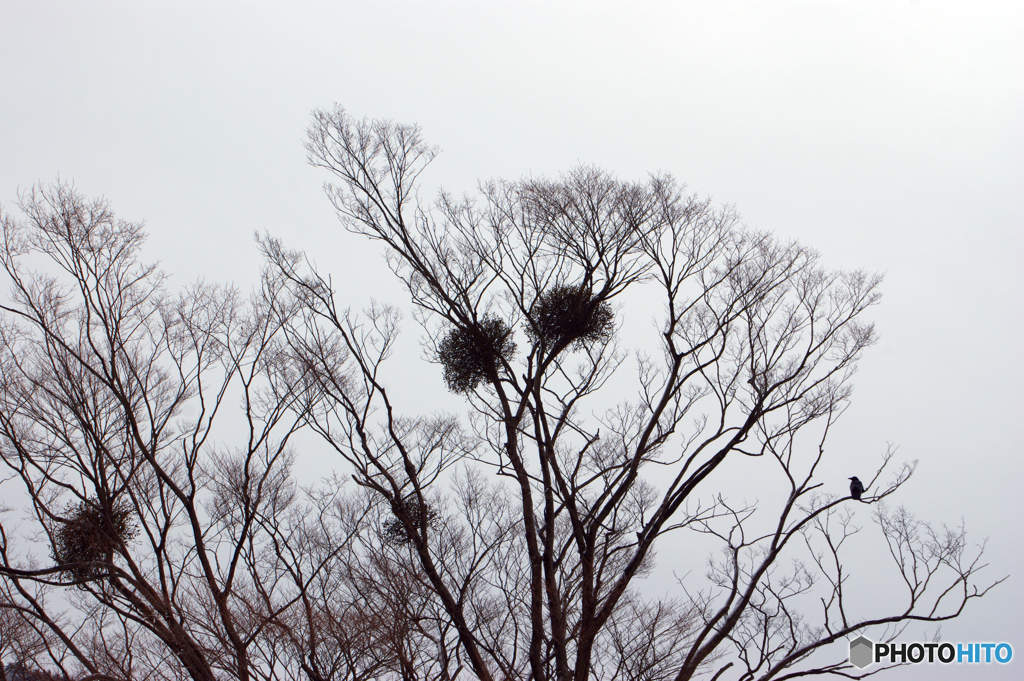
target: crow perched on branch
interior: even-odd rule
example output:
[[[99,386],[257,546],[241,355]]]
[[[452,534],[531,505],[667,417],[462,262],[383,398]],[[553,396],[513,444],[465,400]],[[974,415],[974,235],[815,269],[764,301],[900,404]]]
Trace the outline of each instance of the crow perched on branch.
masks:
[[[860,480],[855,476],[848,478],[851,480],[850,489],[851,497],[856,500],[860,500],[861,496],[864,491],[864,487]]]

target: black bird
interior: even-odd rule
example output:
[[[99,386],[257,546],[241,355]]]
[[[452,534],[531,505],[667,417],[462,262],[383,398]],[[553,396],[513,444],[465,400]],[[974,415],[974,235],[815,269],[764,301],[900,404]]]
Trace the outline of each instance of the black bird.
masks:
[[[851,480],[850,489],[851,497],[856,500],[860,500],[861,496],[864,491],[864,487],[860,480],[855,476],[848,478]]]

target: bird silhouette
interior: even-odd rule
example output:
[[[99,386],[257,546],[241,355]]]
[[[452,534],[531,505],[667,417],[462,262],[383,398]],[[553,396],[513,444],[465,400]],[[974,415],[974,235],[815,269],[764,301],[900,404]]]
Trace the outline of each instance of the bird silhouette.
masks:
[[[864,491],[864,487],[860,480],[855,476],[848,478],[851,480],[850,489],[851,497],[856,500],[860,500],[861,496]]]

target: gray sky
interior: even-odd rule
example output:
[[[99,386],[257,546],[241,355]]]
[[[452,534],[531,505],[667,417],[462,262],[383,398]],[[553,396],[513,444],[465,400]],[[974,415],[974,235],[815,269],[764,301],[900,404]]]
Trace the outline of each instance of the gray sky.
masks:
[[[311,109],[342,103],[351,113],[422,124],[426,138],[443,149],[425,181],[455,192],[472,191],[480,178],[554,175],[581,162],[602,166],[629,180],[668,170],[695,192],[735,206],[748,225],[816,247],[828,265],[885,272],[884,302],[872,312],[882,339],[862,363],[853,404],[830,440],[839,492],[847,475],[866,474],[890,442],[921,465],[901,500],[923,519],[956,525],[963,518],[974,541],[988,537],[989,577],[1013,577],[942,632],[947,641],[1009,641],[1024,658],[1024,494],[1020,493],[1024,303],[1024,2],[867,2],[483,3],[57,3],[0,1],[0,201],[9,209],[20,188],[62,177],[87,194],[108,196],[121,218],[146,221],[151,237],[147,252],[183,283],[199,277],[251,287],[260,264],[251,233],[265,230],[311,252],[359,306],[371,294],[405,304],[375,248],[340,230],[320,186],[328,177],[306,166],[302,144]],[[972,678],[1014,678],[1023,661],[1006,668],[974,667]],[[888,678],[953,678],[955,670],[934,668]],[[417,367],[415,326],[406,324],[410,356],[395,365]]]

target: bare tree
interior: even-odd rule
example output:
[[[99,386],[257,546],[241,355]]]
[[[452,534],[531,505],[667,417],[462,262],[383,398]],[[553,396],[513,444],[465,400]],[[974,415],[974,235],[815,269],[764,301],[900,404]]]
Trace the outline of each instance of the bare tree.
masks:
[[[397,414],[382,375],[398,330],[398,312],[377,303],[361,317],[339,305],[329,279],[271,238],[262,241],[265,254],[303,312],[284,325],[296,361],[318,386],[305,419],[392,515],[406,549],[473,674],[480,679],[691,678],[703,673],[755,678],[846,670],[845,662],[800,668],[814,650],[870,626],[947,619],[988,590],[974,585],[979,560],[967,556],[962,534],[929,536],[900,513],[877,517],[912,595],[908,608],[880,615],[844,602],[840,546],[852,529],[849,498],[826,493],[816,474],[827,454],[826,435],[849,401],[855,364],[876,336],[863,314],[879,300],[879,277],[858,271],[828,272],[808,248],[743,228],[732,212],[686,194],[669,176],[657,175],[642,183],[626,183],[586,166],[558,179],[485,183],[477,200],[442,193],[431,207],[417,203],[417,179],[436,153],[414,126],[354,119],[338,108],[315,113],[307,147],[311,164],[329,170],[339,182],[326,190],[347,229],[383,243],[392,269],[408,290],[448,389],[465,396],[472,409],[468,427],[447,416],[411,418]],[[714,561],[706,588],[687,589],[688,601],[643,601],[635,581],[651,570],[655,544],[688,529],[722,542],[724,559]],[[611,405],[599,399],[627,356],[616,340],[617,302],[642,291],[645,300],[661,299],[655,349],[637,355],[636,398]],[[735,507],[726,496],[725,462],[771,460],[783,501],[777,508]],[[896,492],[913,471],[906,465],[886,479],[887,455],[862,500],[875,505]],[[814,626],[792,607],[824,581],[825,606]],[[629,635],[644,621],[648,641]],[[801,560],[791,574],[782,570],[791,558]],[[497,476],[491,483],[479,477],[487,469]]]
[[[252,297],[201,282],[173,295],[162,272],[141,262],[142,226],[116,219],[105,200],[87,201],[67,185],[35,189],[20,198],[20,219],[1,211],[0,261],[12,290],[0,309],[0,438],[5,506],[0,515],[0,661],[71,679],[410,680],[781,678],[852,670],[827,644],[870,628],[891,640],[908,622],[948,620],[992,586],[977,584],[981,553],[968,550],[963,529],[939,531],[883,504],[912,475],[912,464],[891,470],[889,451],[863,493],[909,597],[899,609],[851,601],[843,548],[856,532],[856,502],[823,486],[827,435],[849,401],[855,365],[875,337],[863,314],[878,300],[877,276],[823,270],[812,250],[740,227],[734,213],[688,195],[667,175],[627,184],[591,167],[555,179],[488,183],[476,200],[441,194],[431,207],[416,203],[417,178],[435,154],[415,127],[353,119],[338,109],[315,115],[308,147],[311,161],[340,178],[328,193],[349,230],[383,242],[393,271],[408,289],[441,385],[466,399],[470,417],[398,414],[384,378],[400,325],[397,309],[377,302],[358,315],[337,300],[329,277],[270,237],[259,240],[268,264]],[[719,545],[703,580],[684,575],[677,592],[658,598],[640,587],[655,565],[655,549],[684,542]],[[629,353],[619,345],[624,306],[638,299],[662,301],[651,345],[637,349],[633,387],[626,390]],[[299,431],[307,432],[356,485],[349,491],[335,475],[302,487],[291,475]],[[738,505],[728,496],[734,471],[754,467],[777,490],[758,506]]]
[[[159,643],[193,679],[214,679],[224,668],[248,679],[248,633],[236,609],[237,573],[251,516],[281,490],[274,485],[295,420],[283,403],[271,404],[250,386],[268,363],[260,356],[272,351],[273,325],[244,312],[234,292],[200,284],[176,299],[163,292],[164,276],[136,259],[143,235],[139,225],[117,220],[104,201],[87,202],[67,185],[31,191],[19,204],[27,220],[4,216],[0,262],[13,284],[13,303],[5,305],[0,350],[3,378],[0,418],[4,464],[23,482],[43,544],[56,562],[52,567],[17,559],[19,548],[3,528],[2,570],[23,610],[50,629],[87,673],[97,678],[130,676],[135,654],[129,643],[138,633]],[[241,385],[249,427],[248,444],[210,454],[214,421],[232,380]],[[83,623],[58,621],[27,584],[49,587],[75,585],[79,592],[68,597],[91,617]],[[245,480],[239,486],[247,499],[213,499],[212,518],[203,509],[211,461]],[[122,659],[98,661],[88,648],[109,618],[124,628]],[[30,269],[24,260],[41,258],[57,268],[53,275]],[[237,535],[217,521],[232,511],[240,513]],[[187,403],[195,412],[190,420],[178,418]]]
[[[438,628],[434,602],[400,546],[390,541],[378,500],[340,490],[336,479],[301,491],[292,477],[292,439],[323,392],[285,337],[304,312],[281,286],[281,277],[268,275],[247,302],[231,289],[199,283],[174,296],[166,290],[166,276],[138,259],[144,236],[140,225],[118,220],[104,200],[88,201],[66,184],[32,190],[21,197],[22,220],[3,212],[0,262],[12,286],[11,300],[0,307],[0,438],[6,500],[23,499],[28,515],[19,520],[14,504],[1,510],[0,537],[0,661],[78,679],[305,679],[327,681],[423,677],[440,651],[452,649],[445,625]],[[436,667],[457,670],[458,660]]]

